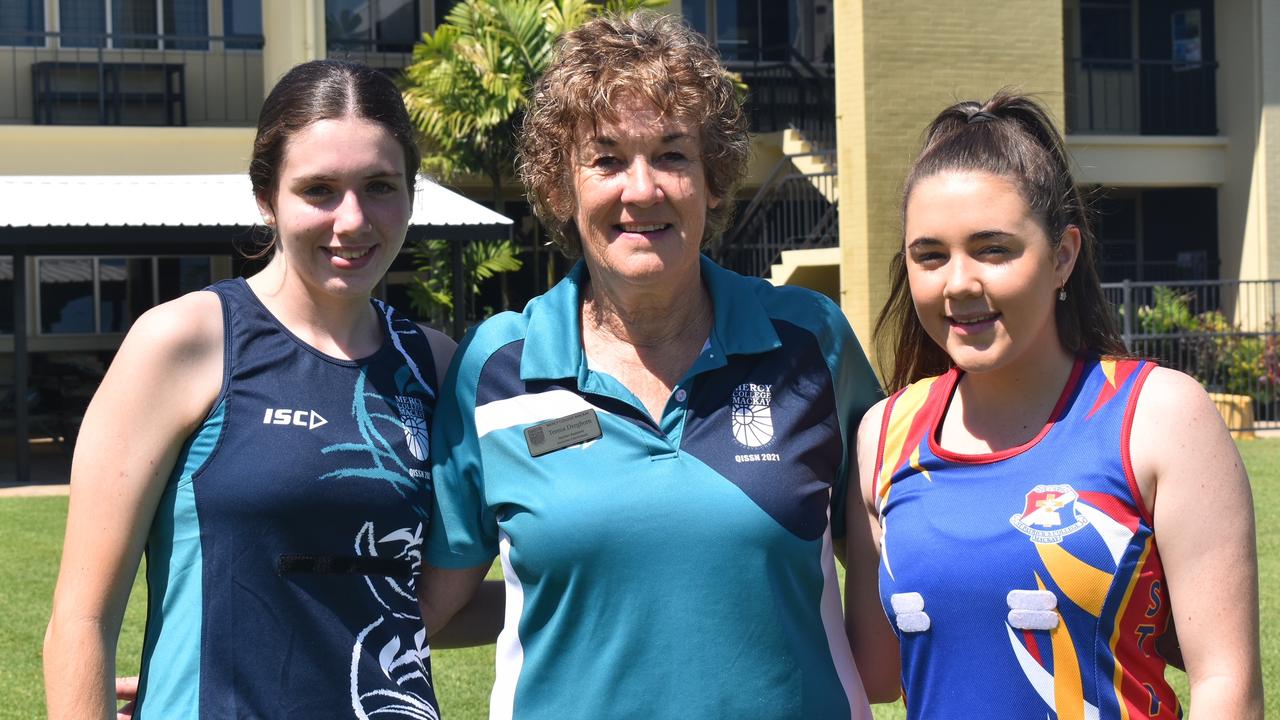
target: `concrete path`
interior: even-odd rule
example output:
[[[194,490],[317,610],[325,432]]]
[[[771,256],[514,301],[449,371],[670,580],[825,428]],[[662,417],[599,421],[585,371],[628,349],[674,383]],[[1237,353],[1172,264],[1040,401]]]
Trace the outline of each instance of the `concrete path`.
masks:
[[[27,482],[16,482],[12,445],[0,454],[0,497],[63,495],[68,494],[71,460],[70,455],[54,444],[36,441],[30,445],[31,475]]]

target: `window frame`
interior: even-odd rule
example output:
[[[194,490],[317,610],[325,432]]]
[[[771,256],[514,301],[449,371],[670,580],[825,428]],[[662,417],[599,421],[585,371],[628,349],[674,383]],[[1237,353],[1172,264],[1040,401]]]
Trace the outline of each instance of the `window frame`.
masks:
[[[35,318],[32,327],[35,337],[74,337],[121,336],[126,335],[136,317],[130,318],[122,331],[103,332],[102,324],[101,261],[147,259],[151,280],[150,308],[160,304],[159,260],[165,259],[204,258],[209,264],[209,283],[213,282],[215,255],[187,255],[175,254],[149,255],[42,255],[33,257],[34,263],[33,281]],[[41,264],[47,260],[88,260],[92,262],[92,272],[93,330],[86,332],[45,332],[43,328],[44,310],[41,294]],[[0,333],[0,337],[12,337],[12,333]]]
[[[212,0],[194,0],[205,7],[205,35],[204,47],[180,47],[185,44],[199,42],[194,40],[184,40],[172,41],[178,47],[170,47],[166,44],[164,0],[152,0],[156,23],[156,46],[140,47],[117,46],[115,37],[113,5],[123,0],[97,0],[102,3],[104,14],[104,25],[102,31],[104,43],[101,49],[119,50],[152,51],[207,52],[213,49],[209,24],[213,14]],[[62,41],[62,0],[44,0],[46,25],[48,26],[50,3],[58,3],[57,22],[57,30],[53,31],[59,39],[58,47],[73,49],[98,49],[94,46],[67,46]]]

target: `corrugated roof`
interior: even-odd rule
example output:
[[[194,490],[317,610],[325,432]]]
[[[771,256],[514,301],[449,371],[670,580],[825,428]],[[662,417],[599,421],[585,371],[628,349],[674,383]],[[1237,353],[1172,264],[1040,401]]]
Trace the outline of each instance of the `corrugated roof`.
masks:
[[[247,174],[226,175],[74,176],[0,176],[0,227],[223,226],[247,226],[261,223]],[[419,177],[411,222],[413,226],[511,225],[511,220],[431,181]]]

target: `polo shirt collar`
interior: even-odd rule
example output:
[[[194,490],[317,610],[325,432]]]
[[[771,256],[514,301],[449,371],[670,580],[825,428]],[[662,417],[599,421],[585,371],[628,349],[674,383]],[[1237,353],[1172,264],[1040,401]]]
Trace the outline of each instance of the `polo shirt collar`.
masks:
[[[531,309],[521,360],[521,380],[548,380],[579,377],[585,373],[586,361],[582,345],[580,317],[583,286],[588,278],[585,262],[578,260],[565,278],[538,299]],[[720,267],[704,255],[700,259],[700,274],[713,303],[714,319],[710,342],[724,355],[763,353],[781,347],[781,342],[753,286],[760,279],[746,278]]]

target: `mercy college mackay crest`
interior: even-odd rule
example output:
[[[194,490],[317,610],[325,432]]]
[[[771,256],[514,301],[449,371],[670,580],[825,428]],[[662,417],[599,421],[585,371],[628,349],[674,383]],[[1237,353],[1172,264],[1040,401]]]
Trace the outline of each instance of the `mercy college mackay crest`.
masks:
[[[1038,485],[1026,494],[1024,511],[1009,518],[1011,523],[1017,529],[1027,535],[1036,543],[1058,543],[1065,537],[1088,525],[1088,519],[1077,513],[1075,504],[1079,496],[1069,484]]]
[[[773,438],[773,426],[771,412],[772,387],[766,384],[745,383],[738,386],[731,394],[731,417],[733,437],[739,444],[747,448],[759,448],[768,444]]]

